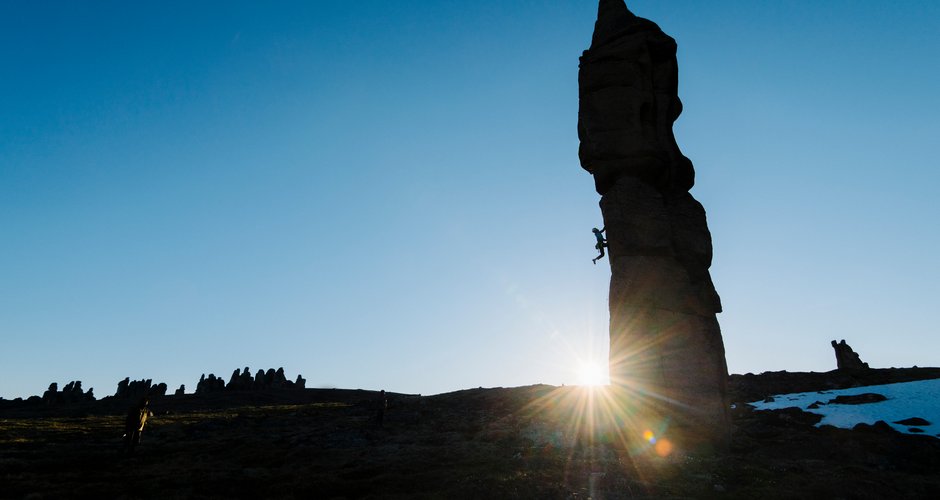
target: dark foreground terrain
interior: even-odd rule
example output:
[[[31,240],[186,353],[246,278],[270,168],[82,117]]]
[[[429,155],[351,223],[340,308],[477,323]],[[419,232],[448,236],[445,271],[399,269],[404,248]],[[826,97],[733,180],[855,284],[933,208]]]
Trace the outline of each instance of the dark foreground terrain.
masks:
[[[318,389],[164,397],[152,403],[154,415],[134,457],[119,455],[124,406],[110,399],[57,408],[0,408],[0,498],[566,498],[940,498],[940,438],[900,434],[880,426],[848,430],[814,426],[815,416],[795,409],[757,412],[740,403],[778,392],[816,390],[937,377],[936,369],[876,370],[858,378],[835,373],[732,376],[731,389],[735,404],[732,446],[727,452],[690,451],[668,440],[668,424],[656,429],[635,429],[605,399],[605,390],[546,386],[469,390],[428,397],[391,394],[384,425],[377,425],[374,392]]]

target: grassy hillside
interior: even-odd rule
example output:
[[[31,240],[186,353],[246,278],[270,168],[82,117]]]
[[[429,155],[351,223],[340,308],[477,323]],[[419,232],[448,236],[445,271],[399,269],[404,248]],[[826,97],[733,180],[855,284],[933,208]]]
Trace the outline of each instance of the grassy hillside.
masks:
[[[940,498],[940,438],[899,434],[879,427],[855,430],[814,427],[815,416],[795,410],[757,412],[736,404],[732,448],[722,452],[691,451],[668,441],[668,424],[654,430],[632,428],[630,420],[615,416],[603,402],[604,389],[534,386],[518,388],[476,389],[434,396],[389,395],[389,408],[383,426],[376,424],[375,392],[315,390],[166,397],[151,404],[155,414],[134,457],[119,454],[124,408],[117,402],[108,400],[67,408],[0,411],[0,498],[685,498]],[[643,431],[661,434],[653,439]]]

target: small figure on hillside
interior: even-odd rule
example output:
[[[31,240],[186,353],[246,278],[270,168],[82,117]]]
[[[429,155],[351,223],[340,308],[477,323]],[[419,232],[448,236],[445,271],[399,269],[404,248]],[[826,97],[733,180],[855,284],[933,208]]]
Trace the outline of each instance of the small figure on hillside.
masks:
[[[378,427],[382,427],[384,422],[385,413],[387,409],[388,405],[386,394],[385,390],[381,390],[378,398],[376,402],[377,411],[376,416],[376,420]]]
[[[125,420],[125,428],[123,452],[127,455],[133,455],[134,447],[140,443],[141,435],[147,421],[153,414],[149,408],[149,398],[143,397],[139,404],[130,408]]]
[[[596,265],[596,261],[604,257],[605,253],[604,248],[608,246],[607,241],[601,233],[605,232],[606,227],[599,230],[596,228],[591,229],[597,240],[595,247],[600,252],[598,257],[592,259],[592,263]]]

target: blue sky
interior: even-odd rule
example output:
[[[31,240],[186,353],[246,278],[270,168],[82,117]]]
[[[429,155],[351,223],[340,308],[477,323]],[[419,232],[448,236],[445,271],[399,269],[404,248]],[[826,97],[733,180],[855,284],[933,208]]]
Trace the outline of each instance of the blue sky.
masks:
[[[235,367],[284,367],[290,377],[302,372],[309,386],[379,389],[427,394],[480,386],[577,383],[580,362],[606,359],[608,266],[593,266],[593,227],[602,223],[592,180],[577,162],[577,57],[589,45],[597,6],[594,1],[428,1],[286,2],[273,6],[241,2],[7,2],[0,8],[0,397],[39,395],[49,383],[81,380],[100,397],[114,392],[118,379],[147,378],[192,390],[201,373],[228,376]],[[707,210],[716,253],[711,273],[723,301],[722,325],[730,372],[829,370],[836,364],[828,340],[845,338],[872,366],[936,366],[940,343],[935,319],[940,287],[936,144],[940,112],[940,3],[930,1],[634,2],[628,6],[678,40],[682,113],[675,126],[679,146],[697,167],[695,194]]]

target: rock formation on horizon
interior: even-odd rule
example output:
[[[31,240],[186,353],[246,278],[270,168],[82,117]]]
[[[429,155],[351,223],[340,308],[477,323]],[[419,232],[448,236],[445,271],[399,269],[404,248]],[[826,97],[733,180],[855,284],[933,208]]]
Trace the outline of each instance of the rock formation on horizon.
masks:
[[[163,383],[153,384],[151,379],[131,380],[127,377],[119,382],[117,389],[113,397],[114,399],[138,400],[144,397],[161,397],[165,395],[168,388],[167,384]]]
[[[610,295],[610,374],[612,385],[628,391],[628,401],[644,409],[647,419],[661,419],[719,445],[727,444],[730,426],[726,359],[717,315],[722,308],[709,273],[712,256],[711,238],[703,206],[688,193],[694,182],[693,163],[680,152],[671,127],[683,109],[678,96],[678,73],[675,41],[651,21],[632,15],[622,0],[601,0],[591,46],[580,58],[578,131],[580,163],[594,178],[606,230],[611,270]]]
[[[221,377],[217,377],[211,372],[207,378],[205,374],[202,374],[198,382],[195,390],[195,394],[202,394],[225,391],[225,381]]]
[[[276,369],[271,368],[267,370],[259,369],[255,376],[251,375],[250,368],[246,366],[243,370],[235,369],[230,377],[227,385],[222,378],[210,373],[208,377],[203,374],[197,384],[195,394],[201,394],[214,392],[231,391],[264,390],[284,388],[293,389],[304,389],[306,381],[299,373],[295,382],[287,379],[283,367]]]
[[[93,393],[93,387],[86,392],[82,390],[81,381],[71,381],[63,387],[61,391],[58,390],[58,384],[54,382],[50,384],[48,388],[41,397],[43,402],[48,405],[66,404],[89,401],[95,401],[95,397]]]
[[[843,339],[838,343],[834,340],[830,341],[835,353],[838,370],[862,370],[869,369],[868,363],[862,362],[859,355]]]

